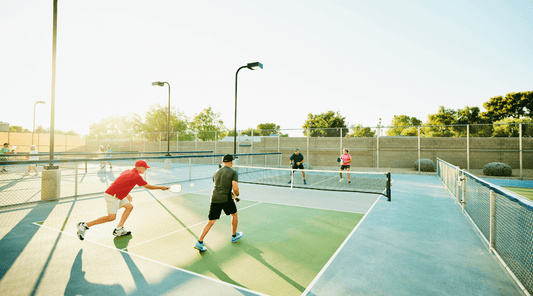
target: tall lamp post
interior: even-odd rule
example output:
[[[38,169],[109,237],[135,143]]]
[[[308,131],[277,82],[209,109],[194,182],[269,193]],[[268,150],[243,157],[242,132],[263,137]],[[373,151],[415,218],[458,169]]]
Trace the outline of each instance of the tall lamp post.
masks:
[[[163,82],[157,81],[152,83],[152,86],[159,86],[163,87],[165,83],[166,84],[167,84],[169,89],[168,96],[168,109],[167,128],[167,156],[170,156],[170,84],[167,82]]]
[[[241,66],[236,72],[235,81],[235,108],[234,129],[234,154],[238,153],[237,152],[236,145],[236,138],[237,118],[237,80],[239,71],[244,68],[247,68],[251,70],[256,70],[263,69],[263,64],[259,62],[252,62],[254,63],[249,63],[245,66]]]
[[[37,101],[36,103],[35,101],[34,108],[33,124],[32,137],[32,146],[33,144],[34,139],[34,135],[33,135],[35,131],[35,117],[36,105],[39,104],[45,104],[45,101]]]

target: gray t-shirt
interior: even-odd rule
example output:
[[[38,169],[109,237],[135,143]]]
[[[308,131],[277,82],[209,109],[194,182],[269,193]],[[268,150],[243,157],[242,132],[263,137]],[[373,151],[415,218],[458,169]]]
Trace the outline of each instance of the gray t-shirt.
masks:
[[[236,171],[229,167],[224,166],[215,172],[213,179],[214,187],[212,192],[211,203],[224,203],[228,201],[231,197],[232,185],[232,181],[238,181],[238,174]]]

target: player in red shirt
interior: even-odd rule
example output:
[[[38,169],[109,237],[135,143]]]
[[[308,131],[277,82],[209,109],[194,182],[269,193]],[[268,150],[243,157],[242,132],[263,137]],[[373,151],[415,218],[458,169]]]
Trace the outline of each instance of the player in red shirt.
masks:
[[[131,204],[132,198],[129,194],[133,188],[137,185],[151,190],[156,189],[167,190],[169,187],[150,185],[139,175],[144,173],[149,167],[145,161],[140,160],[135,163],[135,168],[130,170],[124,171],[111,185],[105,192],[105,198],[107,205],[107,209],[108,215],[99,218],[90,222],[79,222],[77,225],[77,234],[80,240],[84,240],[85,232],[92,226],[113,221],[115,220],[118,209],[124,207],[124,212],[117,227],[113,232],[113,236],[122,236],[131,234],[131,231],[125,230],[123,225],[133,209],[133,205]]]

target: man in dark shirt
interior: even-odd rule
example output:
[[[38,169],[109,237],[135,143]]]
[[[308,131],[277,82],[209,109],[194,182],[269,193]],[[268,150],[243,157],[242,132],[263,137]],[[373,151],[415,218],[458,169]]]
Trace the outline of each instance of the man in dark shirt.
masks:
[[[230,154],[226,154],[223,158],[224,166],[215,172],[213,179],[214,187],[212,193],[210,208],[208,217],[209,221],[205,225],[199,238],[194,247],[202,252],[207,250],[203,240],[211,228],[220,217],[222,210],[226,213],[224,214],[232,216],[232,233],[231,242],[234,243],[243,236],[243,232],[236,232],[238,223],[238,219],[237,208],[234,199],[240,195],[238,184],[238,174],[232,167],[233,156]]]
[[[293,171],[291,171],[291,177],[293,176],[294,172],[294,170],[298,169],[302,170],[303,179],[303,183],[306,184],[305,176],[305,172],[303,171],[304,167],[303,165],[304,159],[303,155],[300,153],[298,148],[296,148],[290,158],[290,163],[292,167]],[[291,182],[291,180],[289,180],[289,185]]]

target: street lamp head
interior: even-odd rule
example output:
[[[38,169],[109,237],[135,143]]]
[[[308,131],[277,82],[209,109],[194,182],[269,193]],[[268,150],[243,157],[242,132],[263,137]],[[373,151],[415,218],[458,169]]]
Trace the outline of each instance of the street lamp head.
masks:
[[[263,69],[263,64],[259,62],[254,62],[252,63],[248,63],[246,67],[250,69],[251,70],[256,70]]]
[[[164,82],[156,81],[157,82],[152,82],[152,86],[157,86],[155,85],[160,86],[164,86]]]
[[[36,104],[45,104],[45,101],[37,101]]]

